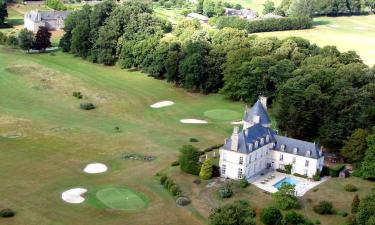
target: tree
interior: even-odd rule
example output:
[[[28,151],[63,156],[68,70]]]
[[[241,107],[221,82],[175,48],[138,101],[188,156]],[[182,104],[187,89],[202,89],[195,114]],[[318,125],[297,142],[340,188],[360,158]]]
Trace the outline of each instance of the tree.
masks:
[[[355,162],[355,163],[363,160],[367,147],[366,139],[367,137],[367,133],[364,129],[358,128],[353,133],[348,139],[347,141],[344,141],[344,146],[341,150],[341,154],[346,160],[347,161],[351,163]]]
[[[263,5],[264,9],[263,7],[263,14],[273,13],[275,10],[274,2],[271,0],[267,0]]]
[[[34,42],[34,36],[33,32],[26,29],[23,29],[19,32],[18,37],[18,44],[21,49],[24,50],[28,51],[33,48]]]
[[[363,162],[362,162],[359,170],[361,175],[364,179],[375,179],[375,129],[374,127],[372,133],[368,136],[367,141],[368,148],[365,154],[365,156]]]
[[[277,207],[283,210],[297,208],[299,204],[298,205],[298,200],[296,196],[295,195],[295,186],[293,185],[284,183],[279,189],[277,192],[272,194],[272,197],[275,202]]]
[[[255,211],[250,205],[248,201],[240,200],[229,204],[227,204],[219,208],[214,209],[212,213],[210,214],[209,219],[209,224],[212,225],[240,225],[238,224],[245,225],[255,225]]]
[[[200,165],[199,161],[200,153],[197,148],[196,148],[191,145],[185,145],[180,148],[180,154],[179,159],[180,167],[181,171],[191,174],[196,175],[198,175],[200,171]]]
[[[356,214],[358,212],[358,208],[360,203],[360,200],[358,194],[356,194],[353,199],[352,202],[351,208],[351,212],[352,214]]]
[[[7,6],[6,1],[4,0],[0,0],[0,28],[3,24],[4,25],[5,21],[5,17],[6,18],[8,17]]]
[[[42,26],[40,26],[36,34],[34,48],[38,50],[44,50],[49,47],[51,46],[51,44],[50,40],[51,34],[46,27]]]
[[[367,196],[363,199],[361,201],[358,208],[358,211],[356,215],[356,220],[358,225],[372,225],[375,223],[371,223],[369,222],[374,222],[375,212],[375,192],[373,191]]]
[[[279,209],[275,207],[271,206],[263,209],[262,210],[260,215],[260,219],[263,224],[268,225],[279,225],[283,217]]]
[[[289,16],[294,17],[312,17],[313,13],[314,1],[312,0],[293,0],[287,12]]]
[[[212,176],[213,167],[213,163],[212,159],[207,159],[207,161],[206,159],[202,165],[199,175],[200,178],[206,180],[211,178]]]
[[[300,214],[295,212],[296,211],[290,211],[285,214],[281,222],[282,225],[300,225],[305,224],[306,220],[303,215]]]
[[[55,10],[62,11],[67,9],[67,7],[59,0],[46,0],[46,5],[51,8]]]

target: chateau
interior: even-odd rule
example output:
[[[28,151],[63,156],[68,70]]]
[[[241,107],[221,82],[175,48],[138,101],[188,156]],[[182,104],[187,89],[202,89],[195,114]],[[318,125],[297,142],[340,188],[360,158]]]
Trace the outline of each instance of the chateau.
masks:
[[[243,129],[241,132],[237,126],[235,126],[231,137],[226,139],[224,145],[220,150],[220,162],[221,176],[227,178],[236,179],[249,178],[257,175],[266,170],[284,169],[286,165],[292,165],[291,173],[296,174],[305,175],[311,178],[319,169],[321,172],[324,161],[324,157],[320,146],[314,143],[304,141],[278,135],[276,131],[270,128],[271,122],[267,113],[267,99],[261,96],[251,109],[246,108],[243,120]]]
[[[70,12],[68,11],[31,11],[27,13],[26,13],[24,17],[24,28],[31,31],[36,32],[37,32],[40,26],[44,26],[45,27],[49,30],[55,30],[62,29],[64,26],[64,20],[66,19]]]

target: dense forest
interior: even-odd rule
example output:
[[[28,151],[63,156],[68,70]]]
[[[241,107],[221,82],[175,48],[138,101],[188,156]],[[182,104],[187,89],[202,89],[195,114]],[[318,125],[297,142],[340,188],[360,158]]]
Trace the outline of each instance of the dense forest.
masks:
[[[232,28],[226,28],[219,30],[205,30],[197,21],[183,21],[172,29],[170,24],[154,16],[151,8],[146,4],[138,2],[126,2],[121,6],[108,1],[93,7],[88,6],[71,14],[66,21],[65,34],[60,44],[64,51],[70,52],[93,62],[109,65],[116,64],[123,68],[137,68],[156,78],[165,80],[190,91],[199,91],[205,94],[219,92],[231,100],[253,103],[260,94],[268,96],[273,106],[273,114],[282,133],[306,140],[317,141],[331,151],[337,151],[347,144],[347,140],[357,129],[364,129],[368,133],[375,124],[375,69],[363,64],[359,56],[353,51],[341,53],[333,46],[319,47],[302,38],[291,37],[284,40],[273,38],[261,38],[248,35],[246,31]]]

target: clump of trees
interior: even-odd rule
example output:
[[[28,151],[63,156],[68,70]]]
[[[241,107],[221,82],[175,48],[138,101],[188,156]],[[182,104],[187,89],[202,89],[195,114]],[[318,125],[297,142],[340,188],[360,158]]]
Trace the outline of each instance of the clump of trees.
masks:
[[[43,51],[47,48],[52,46],[50,40],[51,34],[46,27],[39,27],[38,31],[34,36],[34,33],[26,29],[23,29],[19,32],[17,37],[12,35],[8,36],[0,32],[0,44],[7,45],[13,47],[18,47],[22,49],[23,50],[30,51],[28,50],[34,49]]]
[[[320,201],[318,204],[313,207],[314,212],[318,213],[319,214],[325,215],[326,214],[333,214],[334,212],[334,210],[332,202],[328,201]]]
[[[179,187],[174,181],[173,179],[163,174],[160,177],[160,183],[165,189],[169,191],[171,195],[179,197],[183,194],[182,193]]]
[[[280,209],[285,210],[297,208],[299,207],[299,205],[297,197],[295,195],[295,186],[290,184],[284,183],[279,189],[277,192],[272,194],[272,197],[275,202],[276,206]]]
[[[372,192],[362,199],[360,200],[357,194],[353,200],[352,207],[352,211],[353,215],[354,216],[350,217],[350,221],[349,221],[351,225],[367,225],[374,224],[375,220],[374,221],[375,215],[375,191],[372,191]]]
[[[364,155],[364,157],[362,161],[358,164],[358,167],[354,174],[357,176],[363,177],[364,179],[375,180],[375,128],[374,126],[370,135],[368,135],[367,140],[367,145],[368,147]]]
[[[234,16],[230,17],[224,16],[219,17],[210,22],[214,24],[220,29],[226,27],[230,27],[238,29],[245,29],[249,33],[268,32],[272,31],[295,30],[308,29],[312,27],[312,19],[308,17],[292,17],[274,18],[259,20],[249,20]]]
[[[212,213],[210,214],[209,219],[209,224],[212,225],[234,225],[238,224],[245,225],[254,225],[256,224],[255,220],[256,212],[255,214],[255,209],[251,207],[249,202],[244,200],[240,200],[229,204],[227,204],[219,208],[214,209]]]
[[[67,7],[59,0],[46,0],[46,5],[50,8],[55,10],[64,11],[62,10],[67,10]]]
[[[7,5],[5,0],[0,0],[0,28],[5,27],[6,27],[5,19],[8,17]]]
[[[201,165],[199,161],[199,158],[201,154],[199,150],[191,145],[185,145],[180,148],[180,152],[179,161],[181,171],[191,174],[195,175],[199,175],[201,169]]]

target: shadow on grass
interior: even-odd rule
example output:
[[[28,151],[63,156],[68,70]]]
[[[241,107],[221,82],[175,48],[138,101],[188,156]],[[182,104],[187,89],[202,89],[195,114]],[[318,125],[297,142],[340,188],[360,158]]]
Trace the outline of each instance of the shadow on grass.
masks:
[[[20,25],[24,24],[24,22],[22,18],[10,18],[12,19],[7,19],[9,25],[14,26]]]

